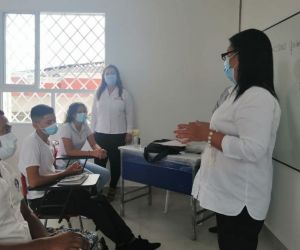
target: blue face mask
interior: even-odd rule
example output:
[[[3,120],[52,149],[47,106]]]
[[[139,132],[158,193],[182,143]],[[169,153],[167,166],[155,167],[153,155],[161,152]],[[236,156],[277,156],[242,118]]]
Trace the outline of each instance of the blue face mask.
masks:
[[[234,68],[230,66],[229,61],[230,58],[236,55],[235,53],[234,55],[233,55],[230,57],[226,57],[226,60],[224,62],[224,72],[227,78],[235,85],[236,85],[236,82],[234,76]]]
[[[226,57],[226,60],[224,62],[224,72],[226,76],[232,83],[236,84],[234,77],[234,69],[230,67],[229,61],[229,57]]]
[[[42,130],[43,133],[47,135],[53,135],[57,133],[58,129],[58,127],[56,123],[53,124],[43,129]]]
[[[106,82],[108,86],[112,86],[116,85],[117,81],[117,75],[115,74],[112,74],[108,75],[104,75],[105,82]]]
[[[87,114],[85,113],[77,113],[75,117],[75,120],[80,123],[84,123],[87,119]]]
[[[5,160],[11,157],[15,153],[17,145],[17,139],[15,135],[11,132],[8,133],[0,136],[1,147],[0,150],[0,158],[1,160]]]

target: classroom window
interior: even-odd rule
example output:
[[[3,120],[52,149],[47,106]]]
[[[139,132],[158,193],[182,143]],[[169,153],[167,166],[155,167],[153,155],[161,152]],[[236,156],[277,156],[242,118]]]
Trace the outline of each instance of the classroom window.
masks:
[[[3,50],[5,56],[2,67],[5,76],[1,84],[4,90],[2,94],[2,108],[11,122],[30,122],[29,115],[31,107],[40,103],[47,104],[55,108],[58,122],[63,122],[66,110],[70,103],[77,101],[85,102],[90,112],[94,92],[101,83],[101,76],[104,68],[105,54],[105,16],[101,14],[45,13],[34,14],[4,13],[3,29],[5,36]]]
[[[5,17],[5,53],[6,57],[5,68],[6,70],[5,75],[6,77],[5,82],[6,84],[29,85],[34,85],[34,75],[32,74],[34,69],[35,55],[35,33],[34,35],[35,27],[34,21],[35,23],[34,15],[26,14],[19,15],[15,14],[6,14]]]

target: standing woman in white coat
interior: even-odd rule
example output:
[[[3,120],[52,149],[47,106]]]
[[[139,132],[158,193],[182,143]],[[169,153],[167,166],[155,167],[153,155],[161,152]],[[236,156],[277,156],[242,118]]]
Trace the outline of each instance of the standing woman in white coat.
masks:
[[[116,188],[120,175],[120,153],[118,147],[130,143],[132,139],[133,119],[133,105],[131,97],[127,91],[123,87],[118,68],[113,65],[108,65],[104,70],[102,76],[102,82],[95,95],[92,111],[92,115],[91,128],[94,133],[97,144],[106,150],[108,158],[102,160],[100,159],[95,159],[95,163],[101,166],[106,166],[107,160],[109,160],[110,164],[111,176],[110,187],[107,196],[108,200],[112,201],[115,198]]]
[[[202,156],[200,169],[194,180],[192,195],[199,200],[201,206],[212,211],[216,212],[218,231],[218,242],[221,250],[257,250],[258,237],[268,210],[271,196],[273,167],[272,162],[272,155],[281,113],[273,82],[273,62],[272,47],[269,39],[263,32],[253,29],[248,29],[229,38],[230,44],[226,52],[221,55],[224,62],[224,71],[229,80],[233,83],[230,94],[227,98],[214,112],[209,123],[203,122],[195,122],[187,124],[180,124],[175,132],[178,138],[184,141],[207,141],[208,145]]]

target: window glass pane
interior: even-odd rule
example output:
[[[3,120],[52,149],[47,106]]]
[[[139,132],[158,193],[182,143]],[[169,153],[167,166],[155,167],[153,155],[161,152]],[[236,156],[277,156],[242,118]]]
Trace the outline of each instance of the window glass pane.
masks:
[[[56,94],[55,98],[56,100],[56,114],[57,122],[61,123],[65,121],[66,115],[67,110],[69,106],[69,105],[75,102],[79,102],[84,103],[87,107],[88,113],[88,117],[90,120],[90,116],[92,105],[94,94],[76,94],[68,93],[65,93],[61,94]]]
[[[13,85],[33,85],[35,82],[35,57],[40,57],[40,84],[38,88],[34,88],[33,92],[3,92],[3,109],[8,118],[11,122],[31,122],[30,115],[30,111],[32,107],[38,104],[45,104],[51,106],[54,100],[56,112],[58,122],[63,122],[65,118],[65,114],[69,105],[74,102],[83,102],[87,107],[90,115],[93,99],[94,91],[101,83],[102,73],[104,68],[105,54],[105,16],[102,14],[81,14],[49,13],[36,14],[40,16],[40,34],[39,38],[40,44],[35,44],[38,33],[35,32],[35,15],[31,14],[16,14],[6,13],[5,18],[5,83],[14,90]],[[40,47],[39,54],[35,56],[36,46]],[[87,93],[78,93],[80,90],[91,90]],[[40,89],[47,90],[47,92],[40,92]],[[64,90],[69,91],[66,94]]]
[[[35,32],[34,15],[28,14],[5,14],[5,48],[6,62],[5,66],[6,70],[6,84],[11,84],[30,85],[34,84],[34,73],[35,51]]]
[[[3,103],[4,111],[6,116],[10,122],[31,122],[30,115],[31,108],[36,105],[41,104],[51,105],[51,97],[50,93],[41,93],[21,92],[7,92],[3,93]]]
[[[104,65],[105,51],[105,18],[103,15],[87,14],[61,14],[45,13],[40,16],[41,23],[40,24],[41,31],[40,42],[40,48],[41,58],[40,62],[41,76],[41,88],[52,89],[85,89],[94,90],[99,86]]]

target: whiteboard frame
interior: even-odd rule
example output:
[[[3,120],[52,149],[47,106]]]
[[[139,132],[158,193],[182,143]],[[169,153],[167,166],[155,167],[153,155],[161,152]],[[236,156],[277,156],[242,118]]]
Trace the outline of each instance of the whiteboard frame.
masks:
[[[264,29],[263,32],[267,31],[290,19],[300,14],[300,11],[299,11],[294,14],[285,18],[278,22]],[[300,169],[294,167],[273,157],[272,159],[277,162],[282,164],[283,165],[296,171],[300,173]]]

